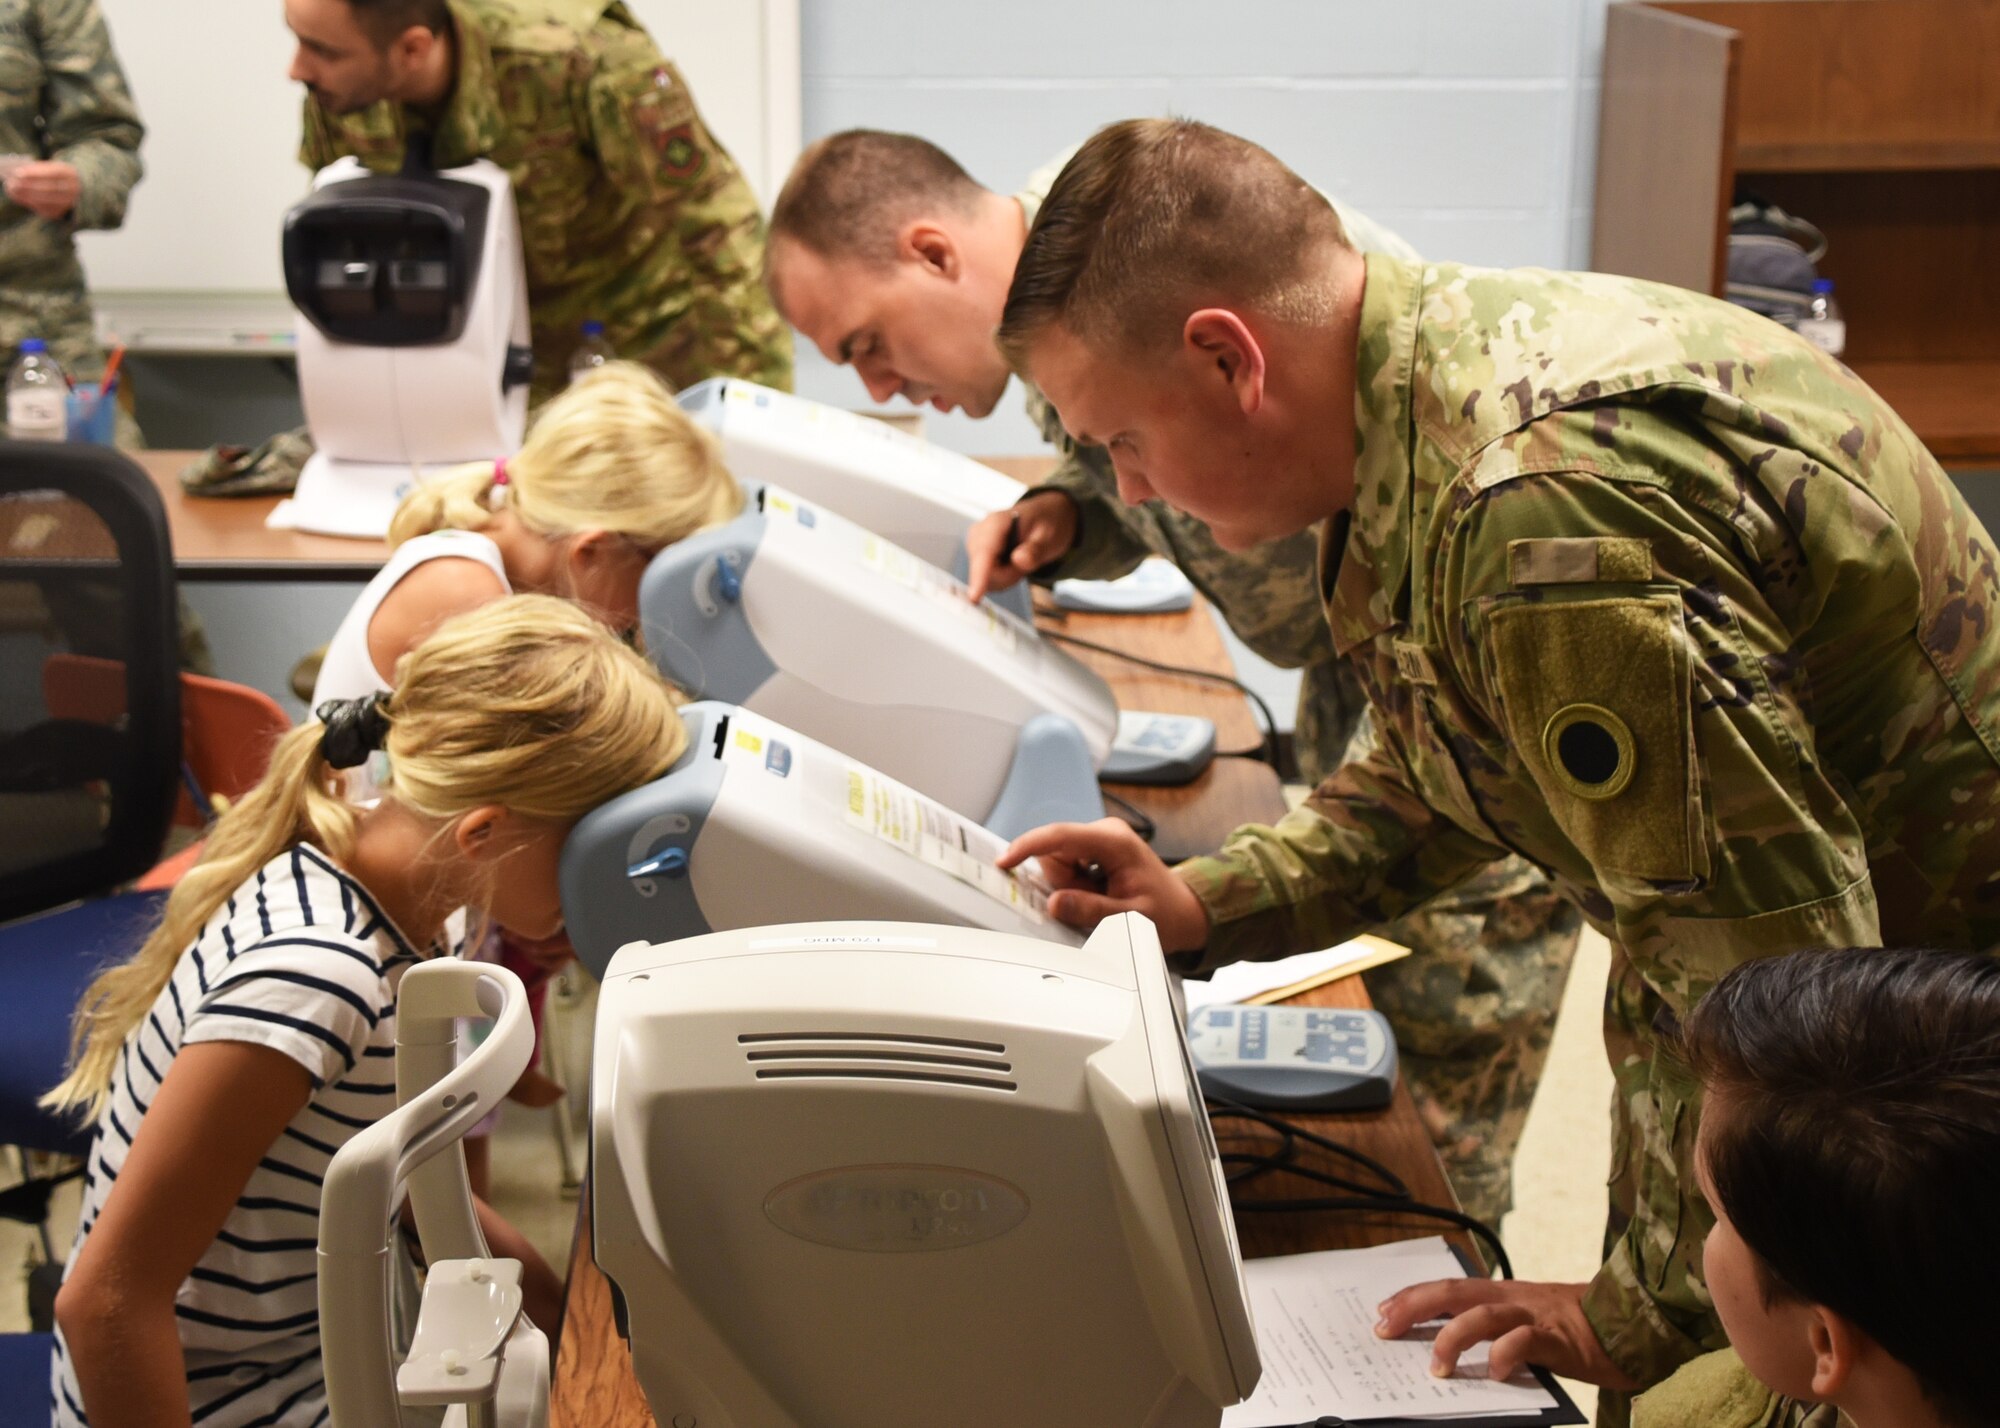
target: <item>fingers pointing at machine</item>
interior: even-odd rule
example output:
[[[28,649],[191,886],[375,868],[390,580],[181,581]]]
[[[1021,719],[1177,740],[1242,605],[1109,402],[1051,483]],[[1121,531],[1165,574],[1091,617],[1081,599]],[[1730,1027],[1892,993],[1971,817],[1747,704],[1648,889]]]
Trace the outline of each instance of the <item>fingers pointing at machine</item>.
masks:
[[[1029,493],[1009,509],[991,513],[973,525],[966,534],[969,597],[976,601],[995,591],[1004,590],[1067,554],[1075,544],[1078,527],[1077,506],[1070,496],[1058,491],[1038,491]]]
[[[1069,926],[1089,928],[1105,918],[1129,911],[1143,913],[1156,925],[1164,951],[1189,951],[1203,947],[1208,935],[1208,916],[1197,896],[1126,823],[1113,817],[1087,824],[1065,823],[1044,826],[1017,837],[996,862],[1003,869],[1012,869],[1030,857],[1038,859],[1046,880],[1055,891],[1049,905],[1051,914]]]

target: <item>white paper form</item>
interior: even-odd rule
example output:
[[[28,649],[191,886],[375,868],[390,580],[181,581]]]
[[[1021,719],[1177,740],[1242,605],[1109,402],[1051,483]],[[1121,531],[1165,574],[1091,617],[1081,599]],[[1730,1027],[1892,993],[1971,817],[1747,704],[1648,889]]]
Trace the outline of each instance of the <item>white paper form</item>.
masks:
[[[1330,949],[1299,954],[1273,961],[1244,961],[1215,968],[1202,979],[1189,978],[1184,983],[1184,996],[1188,1013],[1209,1005],[1246,1003],[1261,995],[1327,974],[1333,974],[1349,963],[1364,968],[1383,962],[1385,943],[1378,939],[1355,939]]]
[[[1556,1399],[1526,1372],[1503,1384],[1489,1381],[1484,1347],[1461,1359],[1454,1377],[1440,1380],[1429,1373],[1433,1330],[1420,1329],[1403,1340],[1382,1340],[1374,1332],[1379,1302],[1401,1289],[1427,1280],[1464,1277],[1464,1269],[1440,1237],[1432,1237],[1356,1251],[1333,1251],[1247,1260],[1243,1265],[1264,1372],[1256,1391],[1248,1401],[1224,1411],[1221,1428],[1279,1428],[1330,1415],[1361,1422],[1372,1418],[1457,1418],[1536,1413],[1557,1407]]]

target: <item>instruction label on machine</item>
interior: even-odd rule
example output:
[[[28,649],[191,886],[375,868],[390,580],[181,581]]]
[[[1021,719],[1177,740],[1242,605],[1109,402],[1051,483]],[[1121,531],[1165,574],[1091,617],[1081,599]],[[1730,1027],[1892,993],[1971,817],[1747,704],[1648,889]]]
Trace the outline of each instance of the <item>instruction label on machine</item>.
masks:
[[[790,778],[794,770],[795,754],[792,746],[782,735],[786,732],[778,726],[766,723],[739,709],[730,714],[730,725],[717,752],[724,763],[758,771],[765,776],[785,780],[788,791],[797,789],[800,781]]]
[[[969,600],[967,586],[897,546],[869,534],[863,541],[862,564],[936,604],[953,607],[960,618],[983,626],[986,635],[1010,654],[1017,651],[1020,637],[1010,617],[985,602],[976,605]]]
[[[1037,923],[1048,921],[1047,906],[1050,889],[1038,879],[994,866],[994,861],[1007,846],[997,835],[919,793],[871,769],[850,763],[847,768],[847,815],[849,823],[868,830],[922,862],[939,869]]]

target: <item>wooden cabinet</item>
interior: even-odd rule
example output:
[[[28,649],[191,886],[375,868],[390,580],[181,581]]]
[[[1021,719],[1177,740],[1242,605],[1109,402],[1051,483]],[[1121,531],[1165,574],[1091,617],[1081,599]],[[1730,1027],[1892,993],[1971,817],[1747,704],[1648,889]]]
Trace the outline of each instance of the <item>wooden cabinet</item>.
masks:
[[[1737,189],[1751,192],[1820,226],[1830,243],[1820,271],[1833,280],[1849,329],[1845,360],[1892,404],[1947,466],[2000,466],[2000,0],[1669,0],[1608,8],[1591,266],[1722,294],[1729,206]]]

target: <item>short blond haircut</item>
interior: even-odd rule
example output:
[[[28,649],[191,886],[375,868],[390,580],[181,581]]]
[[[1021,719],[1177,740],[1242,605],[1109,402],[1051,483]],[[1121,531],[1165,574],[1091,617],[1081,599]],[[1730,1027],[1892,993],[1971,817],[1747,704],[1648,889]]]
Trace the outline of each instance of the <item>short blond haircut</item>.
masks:
[[[643,549],[654,551],[741,513],[743,494],[724,466],[716,440],[681,409],[666,386],[650,369],[632,362],[610,362],[582,377],[541,409],[520,452],[505,461],[506,483],[496,486],[497,464],[485,462],[459,467],[410,491],[394,514],[389,531],[391,545],[443,529],[482,530],[502,508],[511,510],[526,528],[553,540],[596,528],[627,537]]]
[[[997,338],[1017,369],[1037,336],[1056,323],[1082,341],[1147,352],[1177,341],[1186,314],[1203,305],[1247,307],[1286,321],[1321,321],[1332,311],[1334,296],[1321,273],[1330,248],[1350,246],[1337,213],[1326,199],[1265,149],[1211,126],[1180,119],[1127,120],[1100,130],[1065,165],[1040,210],[1016,269]]]
[[[439,826],[482,805],[498,805],[527,818],[565,825],[612,798],[661,777],[684,750],[687,738],[671,691],[649,664],[571,602],[524,594],[498,600],[445,622],[400,660],[395,691],[387,696],[389,777],[384,795]],[[322,752],[323,725],[310,721],[278,742],[264,778],[216,822],[199,861],[173,889],[159,925],[132,958],[97,975],[80,1002],[73,1026],[73,1069],[43,1103],[96,1116],[104,1105],[121,1046],[167,984],[184,949],[241,885],[286,848],[308,841],[341,863],[351,851],[358,815]]]

